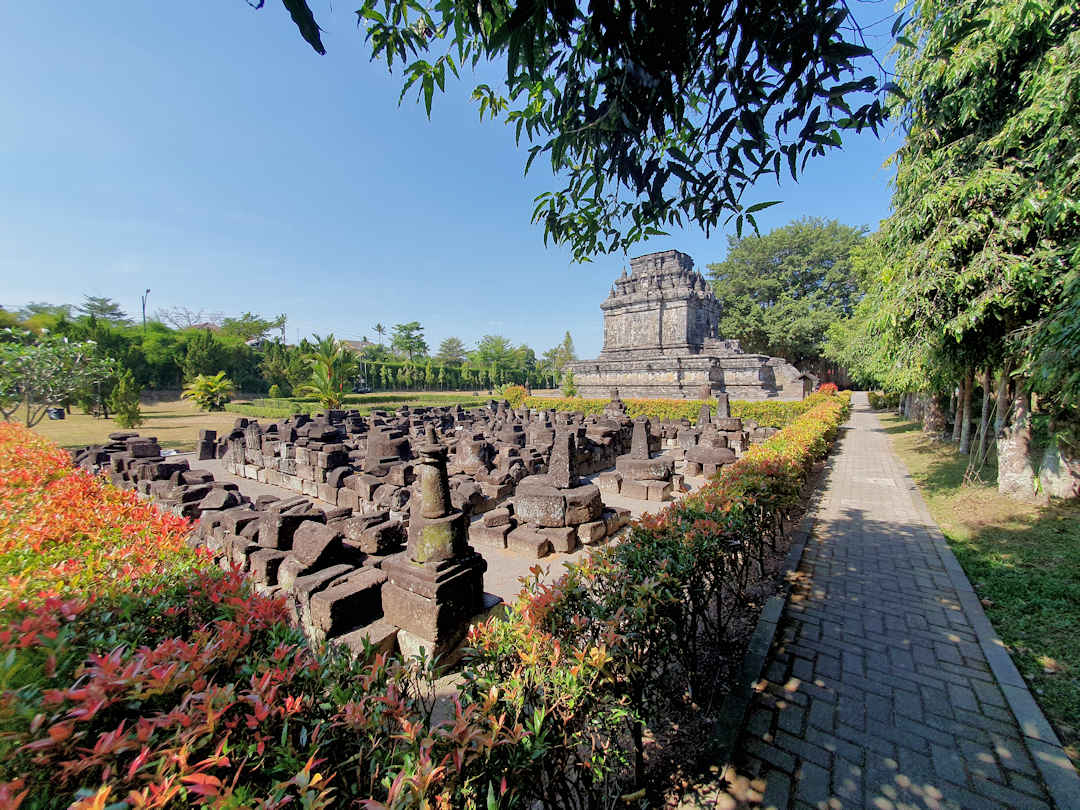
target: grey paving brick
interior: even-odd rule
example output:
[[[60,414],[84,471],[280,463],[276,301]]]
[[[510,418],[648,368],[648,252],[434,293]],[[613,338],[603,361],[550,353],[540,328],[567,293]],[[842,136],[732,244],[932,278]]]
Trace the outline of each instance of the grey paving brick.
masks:
[[[1005,708],[1005,697],[998,688],[997,684],[988,684],[981,680],[973,680],[971,682],[971,688],[975,690],[975,695],[984,708],[987,706],[997,706],[1000,708]]]
[[[745,740],[744,745],[747,751],[754,756],[787,773],[793,773],[795,769],[795,759],[792,755],[758,739],[752,737]]]
[[[922,722],[923,718],[923,709],[920,695],[906,690],[896,689],[893,695],[893,706],[897,714]]]
[[[815,807],[820,803],[826,802],[830,795],[830,772],[828,768],[817,765],[811,762],[803,762],[796,775],[795,784],[795,794],[797,799],[804,801]]]
[[[822,747],[816,745],[801,737],[796,737],[784,731],[778,731],[775,743],[778,747],[796,756],[803,762],[809,761],[826,768],[831,765],[831,753]]]
[[[960,749],[964,758],[967,771],[970,775],[982,777],[1001,784],[1005,784],[1006,780],[1004,773],[998,766],[994,750],[989,746],[963,739],[960,743]]]
[[[774,770],[768,773],[761,803],[762,810],[786,810],[789,804],[792,787],[792,780],[790,776],[780,771]]]
[[[832,793],[848,806],[861,806],[863,791],[863,769],[859,764],[842,759],[834,760],[834,766],[832,772]]]
[[[935,770],[940,777],[958,784],[966,784],[967,776],[963,758],[959,751],[951,747],[939,745],[931,745],[931,757]]]
[[[788,733],[795,735],[801,735],[806,716],[806,710],[798,706],[787,706],[779,711],[777,715],[778,728]]]
[[[950,682],[947,686],[947,693],[954,707],[976,712],[980,709],[974,690],[969,687],[963,686]]]
[[[1036,775],[1035,767],[1026,749],[1018,740],[1003,737],[995,734],[990,734],[991,741],[997,761],[1008,771],[1020,773],[1032,777]]]
[[[1014,772],[1008,772],[1007,774],[1009,785],[1012,789],[1037,797],[1043,796],[1046,790],[1041,783],[1026,775]]]
[[[975,776],[972,780],[974,792],[1015,810],[1050,810],[1050,805],[1041,799],[1001,785],[980,776]]]
[[[809,726],[830,732],[834,725],[835,715],[835,708],[833,704],[825,700],[813,699],[810,704],[807,719]]]
[[[951,717],[955,716],[951,702],[946,691],[938,688],[924,686],[920,690],[924,709],[928,714],[932,714],[944,717]]]

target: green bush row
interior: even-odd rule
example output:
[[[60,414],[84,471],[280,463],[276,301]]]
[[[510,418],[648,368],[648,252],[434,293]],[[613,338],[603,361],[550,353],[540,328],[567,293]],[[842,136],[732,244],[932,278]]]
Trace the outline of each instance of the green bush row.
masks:
[[[358,411],[365,416],[376,410],[395,410],[404,404],[413,407],[438,407],[460,404],[466,408],[477,407],[487,403],[490,398],[482,396],[419,393],[389,396],[383,394],[349,395],[344,398],[343,408]],[[316,413],[324,410],[316,398],[291,397],[287,398],[261,398],[246,402],[233,402],[226,405],[226,410],[247,416],[266,419],[280,419],[296,413]]]
[[[898,393],[889,393],[870,391],[868,397],[871,408],[878,410],[894,409],[898,407],[901,395]]]
[[[803,400],[797,401],[730,401],[731,416],[752,420],[764,427],[782,428],[823,401],[827,394],[813,394]],[[643,416],[656,420],[679,420],[686,419],[696,425],[703,402],[708,402],[711,414],[716,415],[716,400],[638,399],[624,399],[628,415],[632,418]],[[525,406],[536,409],[553,409],[557,411],[575,411],[590,415],[600,415],[610,400],[604,399],[527,397],[525,401]]]

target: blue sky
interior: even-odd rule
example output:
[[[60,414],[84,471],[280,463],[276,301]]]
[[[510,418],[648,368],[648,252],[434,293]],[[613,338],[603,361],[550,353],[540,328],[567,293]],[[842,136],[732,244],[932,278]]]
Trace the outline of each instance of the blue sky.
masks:
[[[470,345],[486,333],[500,333],[543,352],[570,330],[581,357],[595,356],[602,344],[600,304],[623,264],[622,256],[601,257],[584,266],[570,263],[568,251],[543,245],[542,228],[529,223],[534,196],[549,187],[550,175],[540,163],[523,179],[524,154],[501,123],[481,123],[464,85],[449,86],[428,120],[412,99],[398,107],[399,80],[369,58],[350,6],[313,0],[329,54],[320,57],[307,47],[277,0],[254,12],[243,0],[164,4],[139,2],[77,3],[38,0],[6,6],[4,47],[0,56],[0,304],[11,308],[30,300],[76,303],[86,294],[112,297],[137,316],[143,289],[151,288],[149,308],[184,307],[227,313],[289,314],[288,337],[332,331],[342,338],[373,336],[372,325],[419,320],[433,349],[448,335],[458,336]],[[809,214],[873,228],[888,212],[891,171],[881,166],[900,140],[866,133],[830,157],[813,161],[800,182],[755,189],[755,199],[785,201],[758,216],[763,231]],[[726,236],[690,228],[644,244],[630,255],[677,247],[693,256],[700,269],[725,256]],[[855,3],[859,20],[870,24],[890,14],[889,3]],[[888,48],[888,23],[871,28],[873,47]]]

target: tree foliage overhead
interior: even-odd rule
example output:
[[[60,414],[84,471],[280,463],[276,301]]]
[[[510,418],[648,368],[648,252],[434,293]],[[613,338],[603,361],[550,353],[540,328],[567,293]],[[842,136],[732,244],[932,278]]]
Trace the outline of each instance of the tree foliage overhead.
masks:
[[[804,218],[759,237],[729,237],[728,254],[724,261],[708,265],[716,294],[723,308],[719,328],[721,337],[739,340],[744,350],[783,357],[796,365],[815,364],[820,360],[826,332],[833,321],[850,316],[860,294],[851,261],[851,250],[863,240],[864,229],[816,218]]]
[[[943,373],[969,365],[998,367],[1007,357],[1027,384],[1061,406],[1080,397],[1076,322],[1080,311],[1080,107],[1080,7],[1070,0],[921,0],[914,5],[897,64],[898,83],[907,100],[897,108],[908,135],[898,154],[894,211],[875,238],[881,267],[846,341],[874,343],[876,354],[868,358],[877,368],[889,367],[888,355],[908,357],[902,375],[918,365]]]
[[[562,187],[539,195],[532,219],[544,225],[546,239],[568,244],[578,260],[597,253],[619,251],[668,227],[694,223],[708,230],[734,217],[738,228],[771,202],[745,200],[747,188],[762,176],[798,175],[807,159],[841,145],[843,131],[877,127],[884,115],[873,64],[843,0],[782,0],[776,3],[721,2],[659,3],[643,0],[566,3],[430,0],[365,0],[357,13],[375,58],[403,66],[403,97],[413,89],[430,114],[435,92],[444,90],[447,75],[488,62],[506,65],[505,86],[477,85],[472,93],[482,116],[504,120],[530,148],[526,171],[537,156],[546,159]],[[285,0],[306,39],[321,53],[322,45],[310,37],[314,20],[304,0]]]

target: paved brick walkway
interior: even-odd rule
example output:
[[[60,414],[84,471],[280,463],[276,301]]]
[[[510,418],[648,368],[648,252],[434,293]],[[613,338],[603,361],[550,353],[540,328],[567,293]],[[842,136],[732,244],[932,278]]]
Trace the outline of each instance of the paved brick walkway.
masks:
[[[816,523],[803,556],[799,581],[788,603],[766,670],[767,688],[756,697],[740,744],[741,770],[765,777],[765,807],[972,808],[1047,808],[1053,805],[1030,751],[1049,758],[1054,752],[1027,745],[1009,703],[1027,694],[1023,686],[997,681],[988,662],[986,643],[989,627],[952,555],[940,553],[941,537],[863,394],[855,394],[853,414],[831,464]],[[1028,730],[1032,720],[1020,710],[1028,738],[1040,734]]]

